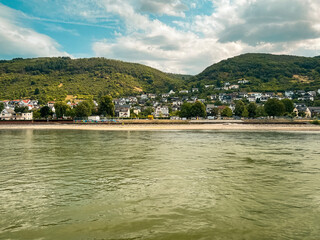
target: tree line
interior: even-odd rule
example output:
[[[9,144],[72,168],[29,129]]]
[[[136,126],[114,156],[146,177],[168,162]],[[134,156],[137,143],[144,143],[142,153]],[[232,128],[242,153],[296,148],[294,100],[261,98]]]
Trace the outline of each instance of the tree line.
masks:
[[[105,96],[100,99],[99,103],[99,107],[96,107],[92,99],[81,101],[75,108],[71,108],[66,102],[61,101],[54,103],[55,114],[49,106],[44,106],[38,110],[34,112],[34,118],[36,119],[52,117],[54,113],[57,118],[69,117],[72,118],[85,118],[94,114],[109,117],[115,117],[115,107],[111,96]]]
[[[248,118],[253,118],[271,116],[285,116],[294,117],[295,115],[293,112],[294,108],[294,104],[292,100],[288,99],[279,100],[277,99],[270,99],[262,106],[252,102],[250,103],[246,100],[240,100],[236,102],[235,107],[233,112],[230,107],[226,106],[212,108],[208,115],[214,116],[231,117],[233,116]],[[195,103],[191,103],[185,102],[181,107],[181,109],[178,113],[179,116],[183,118],[201,117],[203,118],[207,116],[206,107],[202,102],[196,101]],[[223,105],[218,102],[217,102],[218,105]]]

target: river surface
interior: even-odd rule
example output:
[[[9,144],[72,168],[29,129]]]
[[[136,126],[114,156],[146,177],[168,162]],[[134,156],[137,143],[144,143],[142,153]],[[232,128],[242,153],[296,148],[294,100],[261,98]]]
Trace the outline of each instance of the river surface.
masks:
[[[155,239],[182,240],[192,239],[215,240],[246,239],[250,240],[271,239],[320,239],[320,134],[311,132],[258,132],[180,131],[126,131],[120,132],[102,131],[52,130],[0,130],[0,239],[51,239],[55,240],[102,239],[112,240],[137,239],[151,240]]]

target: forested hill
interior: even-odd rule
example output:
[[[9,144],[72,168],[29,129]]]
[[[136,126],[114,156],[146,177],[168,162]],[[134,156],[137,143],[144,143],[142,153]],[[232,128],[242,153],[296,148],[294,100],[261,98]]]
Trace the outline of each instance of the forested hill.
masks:
[[[210,85],[221,86],[226,82],[230,82],[230,84],[234,84],[243,79],[249,80],[251,82],[245,86],[247,91],[273,91],[291,89],[306,89],[304,90],[320,88],[320,57],[314,57],[312,58],[282,55],[260,54],[245,54],[222,61],[207,68],[200,74],[188,80],[190,86]]]
[[[153,68],[138,64],[100,58],[80,59],[71,59],[67,57],[61,57],[57,58],[14,59],[8,61],[4,60],[0,61],[0,99],[10,99],[32,97],[36,99],[49,100],[57,99],[62,100],[68,95],[92,95],[96,97],[103,95],[110,94],[115,97],[123,95],[136,94],[143,91],[150,92],[166,92],[171,89],[175,89],[183,83],[182,79],[162,72]]]

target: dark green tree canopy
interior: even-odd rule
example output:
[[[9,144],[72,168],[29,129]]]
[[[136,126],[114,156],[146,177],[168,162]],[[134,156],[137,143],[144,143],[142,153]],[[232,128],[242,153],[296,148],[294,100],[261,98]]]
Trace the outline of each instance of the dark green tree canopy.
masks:
[[[196,101],[193,105],[192,103],[191,112],[192,117],[205,117],[207,116],[206,109],[205,105],[201,102],[200,101]]]
[[[285,108],[285,112],[290,113],[292,113],[294,108],[294,104],[292,100],[288,99],[284,99],[280,101],[284,104]]]
[[[51,110],[48,106],[45,106],[40,109],[40,114],[42,118],[46,118],[51,115],[52,115],[52,111]]]
[[[249,104],[247,110],[248,108],[248,117],[252,118],[256,117],[257,106],[256,103],[251,103]]]
[[[20,107],[16,106],[14,109],[15,112],[18,113],[24,113],[28,112],[28,107]]]
[[[272,98],[274,99],[270,99],[265,103],[264,108],[265,112],[269,115],[267,116],[282,116],[285,112],[285,105],[280,100],[276,99]]]
[[[266,112],[265,111],[264,107],[263,106],[259,106],[258,108],[257,106],[256,113],[256,117],[264,117],[268,116]]]
[[[241,117],[243,112],[245,108],[245,105],[243,101],[239,100],[239,102],[238,100],[235,106],[234,114],[237,116]]]
[[[221,115],[221,116],[226,117],[232,117],[233,114],[231,109],[228,107],[226,107],[222,110]]]
[[[245,106],[242,112],[242,115],[241,116],[246,118],[250,115],[249,114],[247,107]]]
[[[182,104],[180,111],[180,117],[185,118],[190,118],[192,116],[191,112],[192,104],[187,102],[186,102]]]
[[[101,98],[99,104],[99,114],[106,116],[111,116],[112,118],[115,114],[115,107],[111,96],[105,96]]]
[[[65,115],[66,115],[67,112],[70,107],[64,102],[58,102],[54,104],[55,110],[55,111],[57,118],[61,118]]]
[[[80,117],[82,118],[86,117],[91,116],[94,106],[93,102],[90,100],[85,100],[87,101],[83,101],[78,104],[75,109],[75,113],[76,117]]]
[[[2,102],[0,102],[0,113],[4,108],[4,103]]]
[[[180,117],[186,118],[197,117],[206,117],[207,113],[206,114],[206,109],[205,105],[201,102],[200,101],[196,101],[196,102],[192,104],[187,102],[184,103],[181,107],[180,113]]]

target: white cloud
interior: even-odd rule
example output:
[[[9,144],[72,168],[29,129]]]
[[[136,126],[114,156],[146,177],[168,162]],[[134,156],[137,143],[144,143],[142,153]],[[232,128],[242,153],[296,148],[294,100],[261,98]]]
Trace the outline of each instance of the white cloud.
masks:
[[[260,0],[217,0],[213,1],[217,10],[210,16],[198,16],[194,24],[193,29],[208,36],[214,35],[218,37],[220,42],[231,42],[240,41],[253,46],[265,42],[275,43],[279,42],[293,42],[306,39],[315,39],[320,37],[320,32],[318,26],[320,22],[318,15],[320,4],[315,0],[270,0],[266,1]]]
[[[125,30],[119,34],[115,34],[115,38],[98,40],[93,43],[93,49],[96,55],[128,61],[138,62],[152,66],[164,71],[196,74],[200,72],[206,67],[217,61],[243,53],[250,52],[263,52],[289,54],[319,55],[320,22],[318,15],[320,4],[317,0],[222,0],[211,0],[214,11],[211,15],[197,15],[187,19],[186,12],[200,6],[204,6],[205,1],[188,3],[190,10],[183,0],[97,0],[93,1],[87,0],[69,0],[64,2],[64,7],[63,11],[76,18],[86,19],[91,22],[97,22],[103,19],[107,21],[115,17],[124,23]],[[177,28],[171,26],[157,19],[154,15],[164,15],[182,17],[172,22]]]
[[[114,28],[115,33],[113,38],[94,40],[92,47],[95,54],[101,56],[146,64],[164,71],[197,74],[211,64],[226,58],[248,52],[261,52],[304,55],[309,56],[320,55],[320,20],[319,16],[320,2],[315,0],[201,0],[197,1],[175,0],[56,0],[47,5],[35,0],[29,0],[30,4],[35,5],[39,12],[47,12],[47,16],[37,15],[41,19],[51,18],[59,22],[77,23]],[[7,17],[4,10],[0,14],[0,49],[7,45],[17,53],[40,55],[53,55],[64,54],[59,51],[60,46],[52,39],[31,29],[25,28],[11,18]],[[200,14],[199,9],[211,1],[214,11],[211,15]],[[51,8],[58,10],[49,12]]]
[[[128,29],[127,35],[118,37],[112,41],[105,40],[99,41],[93,44],[93,49],[97,56],[103,56],[109,58],[114,58],[126,61],[140,62],[167,72],[186,73],[199,73],[204,67],[224,58],[232,56],[236,53],[241,53],[242,46],[236,43],[221,44],[217,42],[217,39],[209,38],[200,38],[194,33],[190,32],[180,31],[165,24],[157,20],[151,20],[133,11],[133,9],[127,8],[117,8],[118,14],[125,17]],[[112,6],[108,5],[109,9]]]
[[[113,1],[105,0],[104,5],[107,12],[115,13],[125,21],[127,27],[127,31],[126,35],[118,37],[111,41],[106,39],[93,43],[93,49],[97,56],[103,56],[109,58],[114,58],[126,61],[140,62],[167,72],[186,73],[191,73],[195,74],[200,72],[207,66],[226,57],[230,57],[236,54],[240,54],[243,48],[242,44],[232,42],[225,44],[219,43],[216,38],[201,38],[196,34],[190,31],[178,30],[163,23],[158,20],[152,20],[136,11],[134,7],[129,4],[119,0],[115,2]]]
[[[142,12],[152,13],[168,15],[173,16],[185,17],[184,11],[188,10],[188,7],[179,0],[137,0],[136,6],[137,5],[138,6],[138,10]]]
[[[59,50],[60,47],[58,43],[49,37],[43,34],[38,33],[31,29],[20,26],[19,22],[15,16],[20,14],[20,13],[5,6],[0,4],[0,51],[3,56],[35,57],[40,56],[67,56],[68,54]]]

